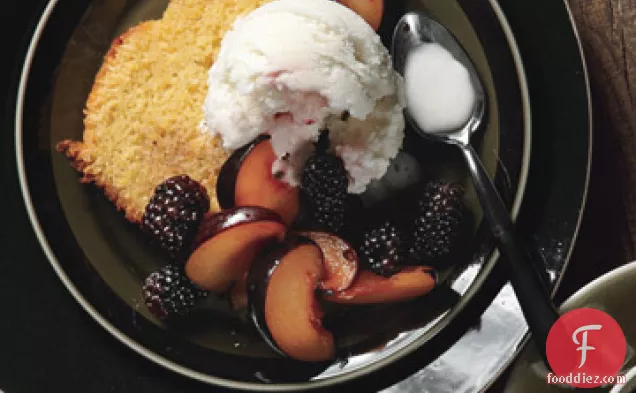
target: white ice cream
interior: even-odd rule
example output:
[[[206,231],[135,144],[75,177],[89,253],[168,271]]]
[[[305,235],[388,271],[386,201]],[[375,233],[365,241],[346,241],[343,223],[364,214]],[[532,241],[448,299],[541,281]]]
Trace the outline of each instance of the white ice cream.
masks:
[[[303,165],[322,129],[329,130],[332,151],[342,158],[350,176],[349,193],[362,193],[371,180],[381,178],[401,147],[404,134],[403,110],[405,103],[402,78],[393,70],[390,55],[375,32],[362,18],[345,6],[330,0],[274,0],[237,21],[224,38],[218,57],[209,73],[209,90],[204,106],[207,131],[221,135],[224,148],[232,150],[248,143],[261,133],[271,133],[274,150],[280,158],[273,171],[283,170],[287,181],[296,185]]]
[[[460,128],[466,124],[474,108],[476,96],[468,71],[451,53],[438,44],[431,43],[422,45],[414,49],[407,58],[404,75],[405,75],[407,104],[411,116],[422,130],[433,133],[452,131]]]

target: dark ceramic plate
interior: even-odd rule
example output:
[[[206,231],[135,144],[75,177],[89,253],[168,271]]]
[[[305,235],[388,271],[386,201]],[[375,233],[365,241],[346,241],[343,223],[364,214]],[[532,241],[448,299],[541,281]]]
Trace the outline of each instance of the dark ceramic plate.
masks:
[[[388,385],[430,363],[453,344],[472,320],[467,315],[478,316],[502,286],[497,254],[493,252],[488,234],[481,224],[480,213],[459,156],[450,148],[430,145],[416,138],[406,138],[405,150],[417,156],[433,176],[451,178],[465,183],[469,189],[467,199],[475,220],[475,233],[458,268],[443,272],[441,287],[425,298],[387,309],[372,307],[352,311],[341,335],[344,346],[353,353],[348,362],[325,368],[281,359],[268,349],[248,323],[238,315],[231,314],[222,302],[210,304],[211,311],[186,326],[165,327],[149,315],[139,300],[139,289],[144,276],[159,265],[156,253],[145,245],[138,234],[94,187],[78,184],[78,176],[53,148],[56,142],[67,137],[80,138],[82,130],[82,109],[93,78],[112,39],[133,23],[160,16],[166,1],[97,1],[90,4],[77,0],[62,0],[49,3],[36,32],[25,65],[18,99],[16,147],[23,192],[32,223],[49,260],[70,292],[100,325],[138,353],[174,371],[208,383],[241,389],[294,391],[330,387],[340,390],[347,382],[377,387]],[[475,62],[490,96],[489,124],[474,140],[488,169],[516,217],[523,199],[530,159],[530,109],[525,77],[517,48],[506,20],[495,2],[422,0],[418,1],[389,1],[380,32],[387,44],[398,17],[407,10],[418,9],[433,15],[455,33]],[[578,136],[578,145],[568,153],[582,159],[575,164],[570,197],[562,202],[578,209],[567,217],[573,222],[555,238],[569,246],[578,226],[578,216],[583,203],[587,177],[588,144],[586,131]]]

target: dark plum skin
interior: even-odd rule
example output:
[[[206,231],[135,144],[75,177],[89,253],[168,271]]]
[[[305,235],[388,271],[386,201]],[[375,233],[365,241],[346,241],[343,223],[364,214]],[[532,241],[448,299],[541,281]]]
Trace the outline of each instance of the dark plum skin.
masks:
[[[185,264],[186,276],[200,287],[219,294],[227,292],[237,281],[244,280],[246,275],[259,252],[268,242],[283,242],[287,233],[287,228],[276,213],[261,207],[246,206],[234,208],[206,217],[195,240],[197,246],[189,256]]]
[[[281,218],[276,212],[262,207],[254,206],[242,206],[231,208],[207,217],[202,222],[194,241],[195,248],[207,240],[223,231],[240,224],[261,221],[272,221],[284,224]]]
[[[316,248],[318,253],[322,254],[317,244],[310,240],[301,236],[294,236],[284,244],[272,244],[263,251],[253,265],[247,278],[248,306],[250,315],[256,328],[268,345],[279,355],[293,359],[294,357],[284,352],[274,338],[267,322],[266,307],[269,286],[284,258],[299,247],[308,245]],[[327,362],[332,363],[334,358],[327,360],[304,360],[318,363]],[[307,309],[307,315],[312,315],[315,309],[311,307]],[[289,337],[294,337],[295,331],[289,331],[289,336],[284,336],[285,340]],[[308,332],[317,332],[313,330],[299,330],[300,334]],[[289,299],[295,299],[294,295],[290,293]],[[335,344],[332,349],[335,355]],[[270,296],[274,296],[272,292],[270,290]],[[280,286],[273,290],[279,290]],[[303,354],[309,354],[303,350]],[[288,260],[285,264],[290,265]],[[278,278],[281,280],[283,276]]]
[[[262,142],[269,139],[269,135],[260,135],[253,141],[233,152],[223,165],[220,170],[216,186],[217,199],[221,209],[227,209],[233,207],[235,203],[235,194],[236,182],[239,170],[244,160],[253,149],[255,147]]]

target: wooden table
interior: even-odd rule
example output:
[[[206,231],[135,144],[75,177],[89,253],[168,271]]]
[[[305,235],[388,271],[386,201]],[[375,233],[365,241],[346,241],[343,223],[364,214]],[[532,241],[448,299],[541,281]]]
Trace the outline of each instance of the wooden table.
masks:
[[[587,61],[592,94],[594,122],[594,150],[588,203],[578,243],[573,256],[573,269],[567,272],[565,282],[559,294],[559,301],[593,278],[620,264],[635,259],[636,229],[636,133],[636,0],[569,0],[579,32]],[[576,270],[576,266],[584,266],[593,270],[583,275]],[[577,264],[576,260],[585,259],[584,263]]]

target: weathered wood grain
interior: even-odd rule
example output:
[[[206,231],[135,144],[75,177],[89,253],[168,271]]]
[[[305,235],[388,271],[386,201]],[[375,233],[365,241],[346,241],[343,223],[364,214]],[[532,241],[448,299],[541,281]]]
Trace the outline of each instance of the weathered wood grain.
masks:
[[[618,192],[628,228],[622,241],[627,258],[635,258],[636,230],[636,0],[569,0],[572,11],[583,45],[589,71],[595,119],[595,141],[601,140],[606,149],[605,154],[616,155],[612,157],[595,154],[595,160],[611,169],[612,165],[607,165],[608,159],[615,162],[618,176],[611,176],[619,182],[614,189],[611,184],[605,184],[606,192]],[[593,206],[598,209],[603,206]]]

